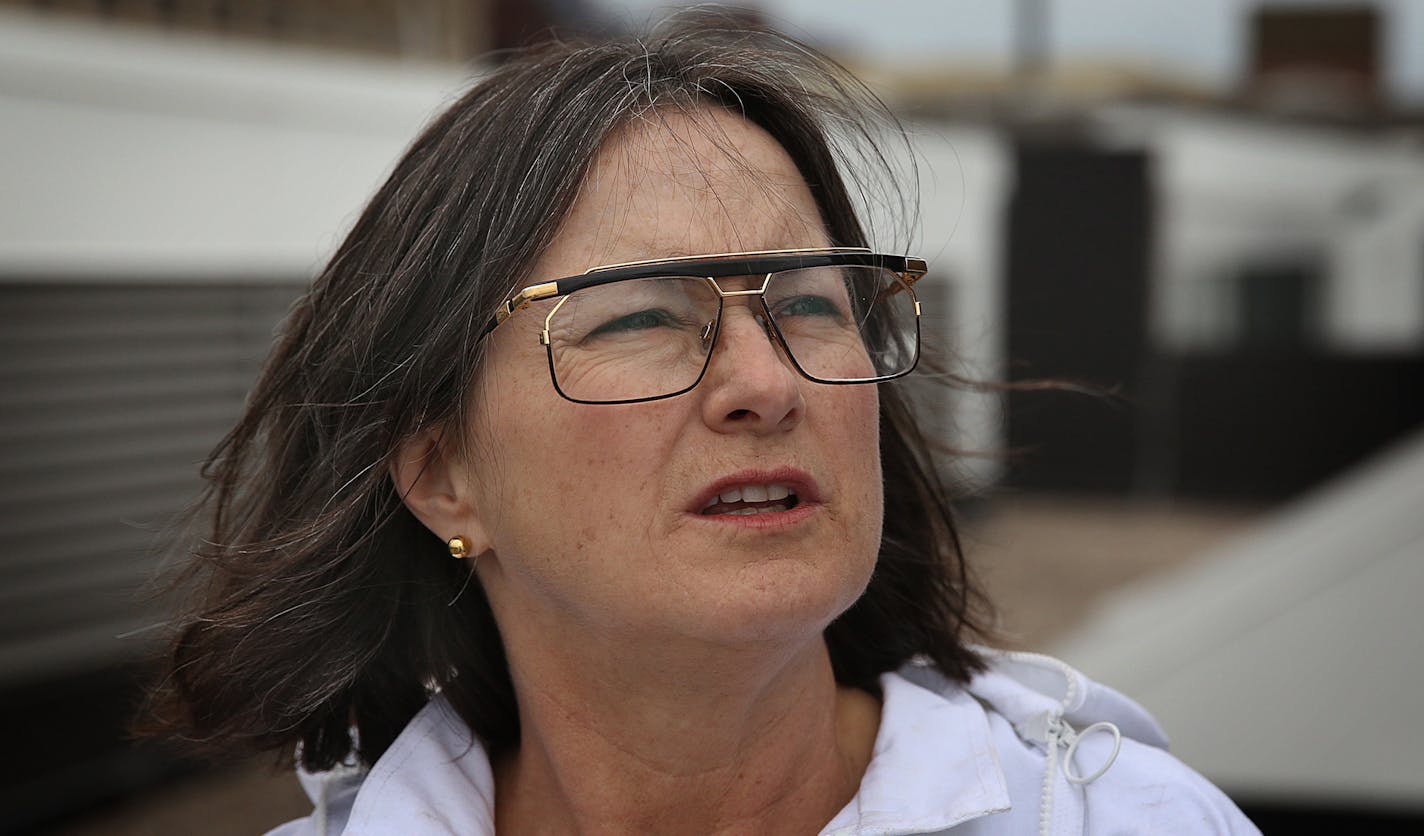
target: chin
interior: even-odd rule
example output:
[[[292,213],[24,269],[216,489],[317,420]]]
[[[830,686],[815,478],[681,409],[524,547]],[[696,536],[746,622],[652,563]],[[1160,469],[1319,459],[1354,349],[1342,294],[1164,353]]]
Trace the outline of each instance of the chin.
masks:
[[[873,561],[863,566],[849,565],[832,568],[819,561],[814,564],[789,560],[771,560],[747,569],[723,586],[709,613],[708,631],[730,643],[755,643],[774,642],[819,636],[826,626],[858,600],[869,582]]]

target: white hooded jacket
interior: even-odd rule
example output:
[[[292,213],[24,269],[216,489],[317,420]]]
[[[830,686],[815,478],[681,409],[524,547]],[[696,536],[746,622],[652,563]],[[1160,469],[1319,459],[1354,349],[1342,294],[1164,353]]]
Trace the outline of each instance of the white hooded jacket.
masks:
[[[984,650],[991,667],[962,688],[922,662],[882,676],[883,709],[872,758],[856,796],[821,830],[822,836],[938,834],[1259,834],[1234,804],[1214,786],[1166,752],[1166,735],[1138,704],[1048,656]],[[369,770],[352,766],[299,777],[316,807],[312,815],[277,828],[268,836],[372,836],[394,834],[494,835],[494,781],[487,755],[446,701],[437,694]]]

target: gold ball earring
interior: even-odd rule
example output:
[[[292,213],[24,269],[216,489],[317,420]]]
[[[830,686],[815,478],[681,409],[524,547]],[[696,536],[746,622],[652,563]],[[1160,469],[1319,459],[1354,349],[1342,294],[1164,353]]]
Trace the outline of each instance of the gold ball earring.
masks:
[[[462,536],[456,536],[449,539],[447,546],[452,557],[459,559],[466,557],[469,552],[468,546],[465,540]]]

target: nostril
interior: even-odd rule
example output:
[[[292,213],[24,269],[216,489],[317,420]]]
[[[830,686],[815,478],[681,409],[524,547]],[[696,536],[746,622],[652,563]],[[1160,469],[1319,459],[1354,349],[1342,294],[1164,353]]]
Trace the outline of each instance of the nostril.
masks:
[[[738,420],[743,419],[752,414],[750,409],[737,409],[728,413],[727,417],[732,420]]]

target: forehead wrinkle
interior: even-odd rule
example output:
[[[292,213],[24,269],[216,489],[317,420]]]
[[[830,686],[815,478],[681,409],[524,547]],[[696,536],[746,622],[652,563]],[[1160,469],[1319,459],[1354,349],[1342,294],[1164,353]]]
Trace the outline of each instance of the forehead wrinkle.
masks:
[[[809,198],[808,189],[784,150],[750,122],[743,138],[730,133],[725,119],[738,117],[705,109],[692,112],[659,108],[626,126],[609,139],[589,177],[603,188],[604,205],[599,208],[596,262],[701,253],[822,245],[827,238],[814,200],[803,206],[795,199],[799,192]],[[670,203],[688,208],[679,229],[670,229],[666,215],[649,208]],[[719,242],[716,246],[693,243],[708,239]],[[763,161],[752,160],[758,154],[769,158]],[[628,245],[642,247],[635,253]]]
[[[606,257],[609,252],[623,236],[622,231],[628,229],[636,207],[636,201],[633,197],[644,184],[649,175],[648,169],[637,164],[630,144],[620,142],[609,146],[608,151],[617,149],[619,154],[607,153],[609,170],[607,174],[615,185],[614,194],[622,197],[611,202],[615,205],[604,205],[599,215],[595,242],[603,245],[601,251],[596,254],[600,257]]]
[[[703,109],[699,111],[684,114],[686,122],[721,153],[726,166],[708,165],[700,172],[728,226],[729,237],[739,242],[735,249],[747,250],[819,243],[825,238],[817,208],[812,200],[813,223],[809,222],[803,207],[797,205],[792,196],[801,193],[809,194],[809,189],[786,150],[765,131],[749,121],[726,110]],[[737,222],[741,216],[728,206],[732,199],[760,211],[760,221],[769,222],[757,240],[747,241],[741,237],[742,228]],[[711,176],[713,172],[731,173],[731,183],[738,193],[725,195]],[[748,158],[747,149],[763,152],[774,149],[769,166],[758,166]],[[728,131],[729,124],[738,124],[747,130],[740,141]],[[807,233],[816,232],[816,242],[806,242]],[[693,143],[688,141],[689,154],[695,153]]]
[[[629,127],[625,125],[611,132],[594,156],[584,177],[577,187],[569,214],[565,217],[556,241],[562,240],[567,247],[569,228],[592,222],[592,233],[583,233],[582,268],[576,269],[571,265],[565,272],[577,272],[604,262],[608,253],[615,251],[621,231],[629,227],[629,218],[635,209],[636,201],[630,199],[647,176],[647,169],[634,164],[632,149],[624,139]]]

